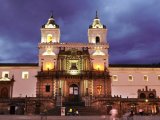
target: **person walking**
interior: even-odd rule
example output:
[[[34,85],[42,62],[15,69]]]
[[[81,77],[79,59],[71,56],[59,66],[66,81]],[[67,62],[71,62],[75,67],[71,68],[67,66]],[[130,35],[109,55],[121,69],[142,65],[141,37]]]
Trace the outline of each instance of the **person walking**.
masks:
[[[110,112],[111,116],[110,116],[109,120],[119,120],[119,118],[117,118],[118,113],[117,109],[115,109],[113,108]]]

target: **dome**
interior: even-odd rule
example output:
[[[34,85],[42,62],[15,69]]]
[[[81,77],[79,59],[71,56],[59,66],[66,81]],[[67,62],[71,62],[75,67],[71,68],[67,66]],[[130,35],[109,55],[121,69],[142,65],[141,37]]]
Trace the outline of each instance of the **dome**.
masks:
[[[88,27],[91,28],[106,28],[106,26],[102,24],[99,18],[98,19],[98,14],[96,10],[96,16],[94,20],[93,19],[93,23]]]
[[[52,12],[50,17],[51,18],[49,18],[47,23],[43,25],[42,24],[42,28],[59,28],[59,25],[57,25],[53,17],[53,16]]]

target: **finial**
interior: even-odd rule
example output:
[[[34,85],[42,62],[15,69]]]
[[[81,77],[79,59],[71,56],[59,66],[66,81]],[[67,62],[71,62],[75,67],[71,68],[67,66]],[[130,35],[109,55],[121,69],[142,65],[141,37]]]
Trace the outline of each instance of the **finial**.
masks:
[[[14,81],[14,75],[13,73],[12,78]]]
[[[98,19],[98,12],[96,10],[96,17],[94,18]]]
[[[43,62],[41,62],[41,71],[43,71]]]
[[[11,80],[12,81],[16,81],[14,79],[14,75],[13,73]]]
[[[51,14],[50,18],[53,18],[53,11],[51,11]]]

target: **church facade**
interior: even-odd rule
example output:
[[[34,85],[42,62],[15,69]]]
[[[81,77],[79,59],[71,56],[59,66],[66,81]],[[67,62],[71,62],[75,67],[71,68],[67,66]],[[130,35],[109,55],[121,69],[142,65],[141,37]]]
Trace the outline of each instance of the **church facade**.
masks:
[[[140,103],[139,109],[145,105],[144,100],[148,100],[152,103],[157,103],[155,104],[151,104],[151,108],[146,108],[146,110],[150,109],[152,113],[157,113],[159,109],[160,83],[160,65],[121,65],[109,64],[109,56],[108,52],[109,48],[109,44],[107,40],[107,35],[108,31],[105,25],[102,24],[96,13],[96,16],[91,24],[88,29],[88,43],[62,43],[60,37],[61,36],[60,29],[52,15],[51,15],[46,24],[42,25],[41,30],[41,40],[38,46],[39,53],[38,57],[39,63],[9,63],[11,64],[3,63],[0,64],[0,72],[1,76],[0,83],[0,99],[27,99],[32,99],[32,102],[39,100],[40,101],[46,98],[43,102],[52,103],[56,106],[74,105],[95,106],[97,105],[104,106],[107,111],[109,109],[105,107],[108,106],[112,105],[118,107],[122,112],[122,104],[132,107]],[[10,105],[10,113],[14,113],[15,111],[14,105]],[[25,101],[25,105],[22,103],[23,108],[25,108],[26,112],[28,108],[26,106],[27,103]],[[8,105],[7,101],[3,108],[6,109]],[[39,105],[35,104],[35,109]],[[50,102],[46,101],[50,98]],[[113,105],[113,101],[116,103]],[[0,102],[4,102],[3,100]],[[15,102],[11,103],[14,104]]]
[[[97,15],[93,22],[90,26],[88,30],[88,44],[80,43],[60,43],[60,31],[59,27],[55,22],[52,15],[46,24],[42,26],[41,31],[41,43],[39,43],[39,65],[41,69],[37,76],[38,80],[37,85],[37,95],[42,96],[54,96],[60,94],[67,99],[73,99],[74,102],[74,96],[76,100],[77,99],[88,94],[92,96],[103,95],[111,95],[111,84],[110,77],[107,70],[108,66],[108,50],[109,46],[106,39],[107,34],[107,30],[105,26],[101,24],[100,20]]]

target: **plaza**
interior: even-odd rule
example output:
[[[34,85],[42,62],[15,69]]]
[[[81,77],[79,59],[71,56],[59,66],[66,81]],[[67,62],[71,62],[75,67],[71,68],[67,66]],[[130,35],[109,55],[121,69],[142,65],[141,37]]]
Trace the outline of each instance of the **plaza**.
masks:
[[[109,115],[112,108],[117,109],[119,111],[119,116],[121,116],[127,112],[131,111],[138,115],[140,114],[139,110],[141,110],[143,115],[158,115],[160,112],[160,64],[119,64],[110,64],[109,59],[109,50],[110,46],[107,38],[108,32],[106,25],[102,24],[97,11],[95,16],[88,28],[88,43],[76,42],[62,42],[61,37],[61,28],[57,23],[52,13],[46,22],[42,26],[40,29],[41,33],[41,38],[38,44],[38,63],[0,63],[0,76],[1,74],[0,83],[0,114],[7,115],[9,114],[14,115],[39,115],[40,113],[47,112],[51,115],[48,119],[89,119],[109,119],[98,115]],[[79,111],[80,117],[57,117],[60,116],[60,108],[62,107],[66,108],[66,112],[72,108],[74,112],[70,112],[75,114],[75,111]],[[14,116],[13,119],[40,119],[40,116]],[[12,116],[0,116],[5,118],[1,119],[11,119]],[[146,119],[153,119],[157,117],[147,116]],[[134,119],[143,119],[139,116],[135,116]],[[89,115],[95,116],[97,117],[87,117]]]
[[[105,120],[109,120],[109,116],[103,116],[105,115],[99,116],[47,116],[47,119],[45,118],[41,118],[41,116],[33,116],[17,115],[0,115],[0,120]],[[160,116],[135,116],[134,115],[133,120],[160,120]],[[119,120],[127,120],[126,118],[122,118]]]

